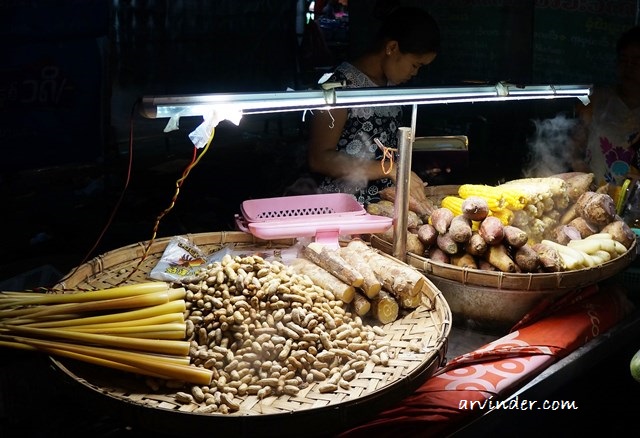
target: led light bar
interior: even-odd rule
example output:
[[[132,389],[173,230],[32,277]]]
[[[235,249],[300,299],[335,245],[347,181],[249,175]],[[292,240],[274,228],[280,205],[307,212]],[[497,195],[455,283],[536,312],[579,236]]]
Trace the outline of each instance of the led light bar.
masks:
[[[534,85],[522,86],[501,82],[494,86],[444,87],[436,88],[375,88],[343,89],[338,86],[317,90],[249,93],[177,95],[171,96],[147,96],[142,98],[141,114],[149,119],[207,115],[213,110],[224,111],[239,111],[243,114],[254,114],[348,107],[464,103],[500,101],[569,98],[578,98],[586,105],[589,101],[591,85]]]

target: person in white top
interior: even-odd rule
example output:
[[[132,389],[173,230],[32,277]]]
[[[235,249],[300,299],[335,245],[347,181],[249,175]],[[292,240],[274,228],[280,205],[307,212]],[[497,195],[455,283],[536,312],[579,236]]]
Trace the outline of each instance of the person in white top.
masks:
[[[617,42],[616,49],[617,60],[616,83],[610,86],[594,87],[589,105],[579,107],[579,122],[576,129],[574,155],[572,165],[574,171],[594,172],[594,182],[599,186],[608,184],[612,187],[620,187],[626,179],[640,179],[638,150],[640,145],[640,26],[636,26],[623,33]]]

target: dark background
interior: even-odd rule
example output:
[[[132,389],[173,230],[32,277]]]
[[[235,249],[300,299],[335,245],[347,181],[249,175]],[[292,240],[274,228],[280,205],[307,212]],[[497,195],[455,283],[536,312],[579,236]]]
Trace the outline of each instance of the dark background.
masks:
[[[321,73],[360,51],[377,24],[372,15],[374,1],[350,0],[348,22],[317,19],[328,51],[323,57],[309,50],[305,28],[306,15],[294,0],[0,0],[0,186],[3,241],[0,247],[0,287],[6,291],[53,285],[60,277],[90,257],[150,238],[158,215],[168,207],[176,191],[176,182],[194,155],[188,135],[201,121],[197,118],[181,118],[179,130],[163,133],[167,121],[146,119],[137,112],[141,96],[221,92],[279,91],[312,88]],[[492,84],[503,80],[518,84],[599,84],[613,80],[615,39],[637,21],[638,2],[630,0],[534,1],[428,0],[402,2],[426,7],[440,24],[443,37],[442,50],[433,64],[424,68],[409,86]],[[225,121],[218,126],[211,147],[188,176],[173,208],[160,222],[157,237],[234,229],[233,215],[243,200],[280,195],[304,170],[305,126],[300,113],[245,116],[237,127]],[[536,135],[534,121],[573,115],[573,100],[488,104],[422,105],[418,111],[417,135],[467,135],[469,139],[469,167],[430,183],[482,182],[491,184],[521,176],[530,165],[531,144]],[[75,395],[58,386],[55,376],[43,371],[47,364],[30,357],[1,350],[1,358],[0,436],[67,436],[68,409],[87,409]],[[136,435],[104,413],[83,413],[76,426],[95,436]],[[593,391],[611,391],[611,399],[627,390],[638,393],[625,371],[634,342],[627,349],[609,360],[620,379],[612,383],[599,382]],[[30,420],[25,404],[42,404],[29,394],[42,389],[48,390],[49,430]],[[565,390],[565,398],[575,397],[584,385],[591,385],[603,370],[597,369]]]

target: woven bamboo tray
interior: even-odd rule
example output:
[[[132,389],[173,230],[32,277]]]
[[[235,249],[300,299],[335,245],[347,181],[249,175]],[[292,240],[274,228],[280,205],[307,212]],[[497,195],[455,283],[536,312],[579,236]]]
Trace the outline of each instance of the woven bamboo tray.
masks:
[[[371,361],[352,383],[351,389],[328,394],[317,392],[314,383],[295,396],[268,397],[261,401],[245,400],[240,411],[232,414],[200,413],[194,411],[200,406],[195,404],[181,404],[175,401],[175,391],[165,388],[155,391],[149,388],[139,376],[68,360],[51,358],[55,368],[66,378],[83,388],[83,394],[136,425],[166,433],[184,434],[208,431],[245,435],[278,436],[298,434],[325,436],[363,422],[411,393],[443,364],[451,325],[451,311],[440,291],[425,276],[424,304],[394,322],[383,326],[393,357],[387,366],[375,365]],[[144,262],[135,270],[149,242],[138,243],[100,255],[72,271],[57,287],[65,288],[101,289],[123,284],[148,281],[147,275],[158,262],[171,238],[161,238],[153,243]],[[258,246],[266,248],[288,247],[295,243],[294,239],[262,240],[244,232],[213,232],[185,236],[207,253],[211,253],[227,244]],[[417,343],[423,347],[418,351],[408,347]]]
[[[462,268],[449,264],[432,260],[416,254],[408,253],[406,263],[424,273],[430,278],[436,277],[453,281],[462,285],[477,286],[505,290],[532,291],[570,290],[590,285],[612,277],[627,268],[633,261],[636,255],[637,239],[625,253],[618,257],[595,267],[554,273],[509,273],[466,268]],[[370,240],[372,246],[388,254],[392,254],[392,245],[378,237],[374,235]]]

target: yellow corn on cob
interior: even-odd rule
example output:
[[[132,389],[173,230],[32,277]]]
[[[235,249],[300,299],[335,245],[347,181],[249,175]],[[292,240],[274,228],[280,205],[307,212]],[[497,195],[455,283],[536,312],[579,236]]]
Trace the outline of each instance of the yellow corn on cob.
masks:
[[[477,196],[486,200],[490,209],[496,208],[500,207],[501,195],[498,190],[494,186],[475,184],[462,184],[458,190],[458,194],[461,198],[465,199],[471,196]]]
[[[446,196],[441,202],[441,206],[448,209],[453,212],[454,215],[458,215],[462,213],[462,209],[461,206],[464,201],[461,197],[453,196]]]
[[[508,225],[512,222],[514,215],[513,211],[507,208],[503,208],[505,209],[495,210],[491,210],[489,214],[496,217],[500,219],[500,220],[504,225]]]
[[[475,184],[464,184],[459,187],[458,194],[465,199],[470,196],[478,196],[484,198],[488,203],[490,210],[497,211],[506,207],[512,209],[519,210],[525,207],[526,198],[522,193],[515,188],[503,186],[494,186]]]

